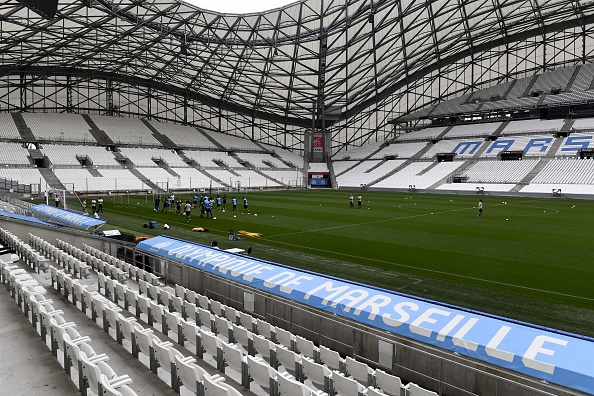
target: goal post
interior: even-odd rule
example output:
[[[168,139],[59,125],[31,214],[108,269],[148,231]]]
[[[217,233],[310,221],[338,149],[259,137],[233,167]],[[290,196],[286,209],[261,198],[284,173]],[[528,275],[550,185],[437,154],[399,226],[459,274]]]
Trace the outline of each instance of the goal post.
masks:
[[[45,200],[47,205],[54,206],[56,205],[56,197],[59,198],[57,207],[58,206],[62,205],[64,209],[68,209],[68,198],[74,198],[78,201],[78,205],[74,205],[80,207],[73,209],[79,211],[86,211],[79,196],[76,192],[74,187],[74,183],[65,183],[63,187],[68,187],[65,189],[48,187],[47,192],[45,195]],[[71,185],[72,189],[68,189]]]

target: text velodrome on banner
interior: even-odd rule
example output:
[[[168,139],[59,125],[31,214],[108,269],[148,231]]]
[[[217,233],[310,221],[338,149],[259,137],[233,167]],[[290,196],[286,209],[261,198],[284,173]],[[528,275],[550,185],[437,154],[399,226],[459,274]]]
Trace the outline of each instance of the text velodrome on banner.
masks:
[[[510,368],[564,385],[583,390],[592,390],[590,386],[583,385],[585,376],[590,382],[594,376],[594,371],[586,361],[580,362],[580,356],[594,355],[594,345],[586,341],[490,317],[428,303],[414,298],[336,280],[234,255],[218,250],[164,237],[158,237],[139,243],[140,248],[215,273],[273,292],[275,288],[283,295],[306,304],[317,307],[399,334],[423,341],[495,364]],[[560,378],[559,369],[566,377]]]

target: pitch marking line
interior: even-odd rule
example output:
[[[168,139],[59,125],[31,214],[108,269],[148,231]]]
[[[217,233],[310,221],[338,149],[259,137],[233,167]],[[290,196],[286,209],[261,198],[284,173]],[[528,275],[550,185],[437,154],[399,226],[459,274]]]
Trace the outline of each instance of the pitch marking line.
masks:
[[[545,290],[490,280],[462,275],[424,268],[416,267],[408,265],[364,257],[338,252],[294,244],[273,240],[271,242],[300,248],[315,251],[334,254],[355,259],[365,260],[407,268],[440,274],[449,276],[462,278],[482,282],[515,288],[533,291],[549,294],[572,298],[590,301],[594,301],[594,298],[590,298]],[[136,215],[120,211],[112,210],[117,213],[123,213],[135,217],[141,217],[140,215]],[[464,209],[454,210],[453,211],[467,210],[471,208],[462,208]],[[177,224],[181,225],[185,223],[171,222],[173,224]],[[426,216],[426,214],[421,215],[411,216],[412,217]],[[447,212],[437,212],[440,213],[449,213]],[[352,224],[356,226],[360,224]],[[259,238],[263,240],[267,238]],[[223,231],[212,229],[221,232]],[[340,228],[341,226],[333,228]]]
[[[366,222],[346,224],[342,225],[309,230],[299,231],[288,233],[272,235],[267,237],[263,237],[260,239],[268,239],[278,237],[300,234],[313,232],[317,232],[336,229],[344,228],[374,224],[398,220],[402,220],[427,216],[432,215],[429,213],[425,213],[423,214],[419,214],[407,216],[403,216],[385,219],[375,220]],[[469,210],[473,208],[462,208],[448,211],[434,212],[438,214],[446,213]]]
[[[543,293],[578,299],[590,301],[594,301],[594,298],[590,298],[551,291],[534,288],[486,279],[474,277],[451,273],[443,271],[435,270],[403,264],[353,255],[339,252],[299,245],[286,242],[274,241],[273,242],[294,247],[315,251],[334,254],[350,258],[373,261],[379,263],[386,264],[428,272],[455,277],[493,284]]]
[[[416,218],[433,215],[443,214],[476,209],[475,207],[469,208],[465,208],[455,209],[431,213],[424,213],[407,216],[401,216],[392,218],[376,220],[360,223],[354,223],[322,228],[302,231],[298,231],[261,237],[261,239],[269,239],[278,237],[294,235],[313,232],[317,232],[352,227],[380,223],[384,222]],[[528,200],[524,201],[519,201],[512,204],[516,204],[532,202],[536,200]],[[503,206],[507,204],[497,204],[486,206],[484,207],[490,207]],[[402,206],[409,204],[401,204],[397,207],[404,210],[410,210]],[[541,215],[539,214],[532,214],[528,215],[517,215],[520,216],[530,216]],[[560,212],[558,211],[550,214],[556,214]],[[543,210],[548,208],[539,208]],[[556,209],[548,209],[552,211]]]

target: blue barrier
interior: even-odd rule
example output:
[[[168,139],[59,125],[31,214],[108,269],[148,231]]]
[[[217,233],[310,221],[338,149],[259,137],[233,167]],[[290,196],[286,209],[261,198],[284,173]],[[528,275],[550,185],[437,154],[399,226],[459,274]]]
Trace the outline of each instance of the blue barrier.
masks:
[[[107,221],[99,219],[86,215],[42,204],[30,206],[29,210],[33,212],[48,218],[58,223],[81,229],[88,230],[89,228],[107,223]]]

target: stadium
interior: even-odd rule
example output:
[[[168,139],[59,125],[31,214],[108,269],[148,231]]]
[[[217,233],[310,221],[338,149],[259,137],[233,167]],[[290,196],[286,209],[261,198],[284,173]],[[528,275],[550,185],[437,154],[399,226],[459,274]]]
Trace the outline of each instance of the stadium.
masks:
[[[594,395],[594,316],[589,225],[594,219],[594,4],[585,1],[307,0],[274,3],[183,0],[12,0],[0,3],[0,278],[4,286],[0,299],[0,393],[10,395],[131,395],[268,396]]]

